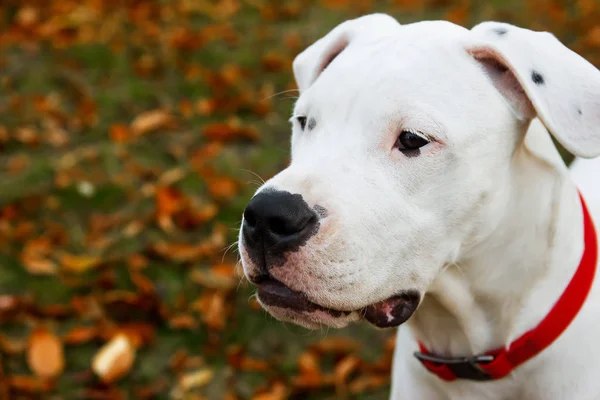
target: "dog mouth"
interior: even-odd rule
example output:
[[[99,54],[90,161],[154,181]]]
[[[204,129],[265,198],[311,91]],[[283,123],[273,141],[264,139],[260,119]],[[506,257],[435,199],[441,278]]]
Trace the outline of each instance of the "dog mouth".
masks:
[[[345,311],[332,309],[324,307],[310,301],[303,293],[293,290],[281,282],[269,277],[262,279],[256,284],[258,288],[258,298],[265,305],[270,306],[284,308],[299,312],[307,312],[322,311],[336,318],[349,315],[352,311]]]
[[[293,290],[281,282],[270,277],[265,277],[254,282],[258,289],[258,300],[267,307],[275,307],[289,310],[297,313],[308,314],[316,312],[323,312],[335,318],[346,317],[355,312],[372,324],[380,328],[397,327],[410,318],[418,306],[420,299],[419,292],[412,290],[403,292],[387,299],[356,310],[338,310],[322,306],[309,300],[304,293]]]

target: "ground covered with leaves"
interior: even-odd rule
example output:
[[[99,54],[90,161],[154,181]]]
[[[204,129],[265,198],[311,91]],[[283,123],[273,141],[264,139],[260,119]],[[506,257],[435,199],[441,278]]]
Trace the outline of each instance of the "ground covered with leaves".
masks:
[[[242,209],[260,182],[285,166],[288,160],[288,118],[295,96],[290,62],[297,53],[342,20],[373,11],[389,12],[404,23],[424,19],[447,19],[468,26],[485,19],[503,20],[539,30],[551,30],[569,46],[600,66],[600,6],[596,0],[561,1],[369,0],[278,1],[274,0],[104,0],[3,1],[0,8],[0,399],[41,398],[64,399],[242,399],[265,400],[294,399],[386,399],[388,392],[393,333],[359,325],[338,331],[308,331],[274,321],[253,301],[251,288],[242,280],[235,251],[226,249],[235,242]]]

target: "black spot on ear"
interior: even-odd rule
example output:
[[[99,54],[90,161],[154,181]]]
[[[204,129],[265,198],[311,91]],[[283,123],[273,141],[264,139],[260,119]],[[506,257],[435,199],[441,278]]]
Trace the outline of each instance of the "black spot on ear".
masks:
[[[538,85],[543,85],[545,82],[544,78],[541,74],[534,70],[532,70],[531,77],[533,82]]]
[[[501,28],[496,28],[492,30],[499,36],[503,36],[507,34],[508,30],[505,28],[499,27]]]
[[[311,130],[315,128],[316,126],[316,120],[314,118],[310,118],[308,124],[308,130]]]
[[[577,114],[581,116],[582,114],[582,110],[578,108],[577,111],[579,113]]]

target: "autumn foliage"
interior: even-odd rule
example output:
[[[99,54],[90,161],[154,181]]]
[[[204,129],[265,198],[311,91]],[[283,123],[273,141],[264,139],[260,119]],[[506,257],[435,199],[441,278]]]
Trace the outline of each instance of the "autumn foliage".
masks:
[[[240,272],[234,245],[243,206],[259,184],[288,163],[288,115],[297,95],[290,68],[295,55],[339,22],[367,12],[388,12],[404,23],[425,19],[446,19],[468,26],[483,20],[502,20],[538,30],[549,30],[596,65],[600,65],[600,4],[595,0],[536,0],[495,2],[468,0],[184,0],[162,1],[140,0],[7,0],[0,7],[0,400],[34,398],[105,399],[150,398],[251,400],[316,399],[387,399],[394,333],[359,325],[340,331],[309,332],[275,321],[259,308]]]

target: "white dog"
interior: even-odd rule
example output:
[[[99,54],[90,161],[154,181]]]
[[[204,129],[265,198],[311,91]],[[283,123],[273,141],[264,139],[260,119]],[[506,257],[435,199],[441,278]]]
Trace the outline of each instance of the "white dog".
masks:
[[[590,158],[600,155],[600,71],[561,44],[554,36],[495,22],[481,23],[471,30],[446,22],[423,22],[402,26],[389,16],[376,14],[345,22],[300,54],[292,65],[300,93],[292,118],[292,163],[262,186],[245,209],[239,243],[246,277],[258,287],[258,301],[275,317],[311,328],[323,325],[339,327],[363,318],[379,327],[395,327],[408,320],[397,336],[391,399],[600,399],[600,286],[592,284],[597,261],[597,238],[578,194],[578,189],[593,216],[600,222],[600,160],[577,160],[570,172],[555,149],[549,133],[577,157]]]

